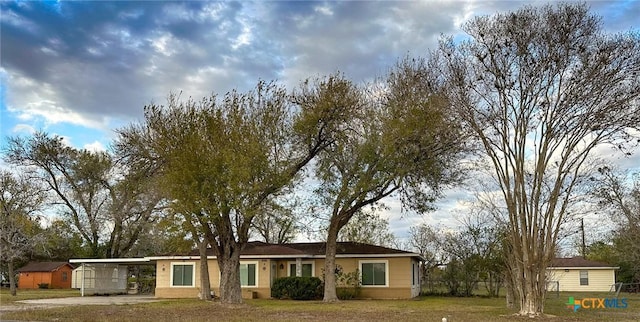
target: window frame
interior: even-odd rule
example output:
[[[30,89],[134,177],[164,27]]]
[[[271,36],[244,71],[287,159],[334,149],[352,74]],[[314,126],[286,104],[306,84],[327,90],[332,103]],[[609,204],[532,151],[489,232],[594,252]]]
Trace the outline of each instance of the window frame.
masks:
[[[587,270],[580,270],[579,273],[579,280],[580,286],[588,286],[589,284],[589,271]],[[583,272],[585,276],[584,278],[583,276]]]
[[[360,279],[360,283],[361,287],[370,288],[384,288],[389,287],[389,261],[387,260],[360,260],[359,259],[358,264]],[[365,285],[363,282],[363,264],[379,264],[381,263],[385,265],[385,284],[383,285]]]
[[[252,264],[255,265],[254,273],[255,277],[254,282],[255,280],[255,285],[242,285],[242,276],[240,275],[241,287],[242,288],[254,288],[258,287],[259,283],[259,261],[240,261],[240,265],[248,265]],[[238,274],[243,274],[241,272]],[[248,267],[247,270],[248,272]]]
[[[301,265],[311,265],[311,277],[315,277],[315,261],[303,261],[302,260]],[[296,261],[288,261],[287,264],[287,277],[291,277],[291,265],[295,265],[296,263]]]
[[[191,287],[195,287],[195,277],[196,273],[195,266],[195,262],[171,262],[170,265],[170,287],[183,288]],[[174,285],[174,272],[175,266],[191,266],[192,268],[191,284],[189,285]]]

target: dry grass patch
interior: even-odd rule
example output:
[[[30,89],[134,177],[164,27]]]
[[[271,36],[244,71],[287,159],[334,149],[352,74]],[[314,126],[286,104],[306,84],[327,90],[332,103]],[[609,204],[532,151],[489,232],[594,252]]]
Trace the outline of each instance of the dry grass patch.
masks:
[[[446,316],[450,322],[465,321],[530,321],[530,318],[514,316],[515,311],[506,309],[504,299],[439,297],[423,297],[412,300],[354,300],[328,304],[318,301],[296,301],[263,299],[249,300],[243,305],[226,306],[216,302],[207,302],[196,300],[168,300],[160,302],[130,305],[92,306],[74,306],[3,313],[2,319],[49,321],[149,321],[159,322],[168,321],[351,321],[439,321]],[[626,296],[629,301],[629,309],[583,310],[575,313],[566,308],[567,297],[563,294],[559,298],[553,297],[547,300],[547,315],[539,319],[545,321],[638,321],[640,314],[640,295]],[[582,298],[581,294],[572,296]],[[598,294],[590,296],[602,296]]]
[[[54,298],[71,297],[75,297],[80,296],[80,291],[73,289],[39,289],[23,290],[19,289],[16,296],[11,296],[9,289],[3,288],[0,291],[0,305],[6,305],[11,304],[17,301],[26,300],[37,299]]]

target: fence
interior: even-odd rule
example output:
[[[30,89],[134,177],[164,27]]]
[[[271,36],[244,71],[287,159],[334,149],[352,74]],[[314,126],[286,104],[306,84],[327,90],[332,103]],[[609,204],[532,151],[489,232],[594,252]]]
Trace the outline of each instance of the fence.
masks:
[[[618,298],[620,292],[635,293],[639,293],[640,291],[640,283],[616,283],[611,286],[610,293],[616,292],[615,293],[616,298]]]

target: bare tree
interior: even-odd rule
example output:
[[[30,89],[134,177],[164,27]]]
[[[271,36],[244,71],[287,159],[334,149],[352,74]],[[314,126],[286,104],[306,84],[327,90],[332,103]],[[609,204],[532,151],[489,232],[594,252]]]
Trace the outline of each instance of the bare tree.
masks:
[[[338,241],[346,241],[364,243],[387,247],[394,247],[397,243],[396,237],[394,235],[390,230],[389,221],[381,216],[380,212],[373,209],[369,211],[363,210],[356,213],[352,219],[340,231],[338,237]]]
[[[3,170],[0,173],[0,258],[8,265],[8,275],[11,295],[16,296],[16,289],[14,265],[18,261],[26,258],[32,252],[34,247],[38,242],[37,232],[39,228],[38,220],[33,216],[44,204],[45,193],[34,181],[22,176],[16,177],[12,174]]]
[[[456,44],[452,39],[443,41],[434,56],[439,62],[449,90],[449,98],[468,128],[474,133],[487,159],[491,164],[508,212],[509,260],[522,315],[537,316],[543,313],[545,294],[545,269],[554,255],[556,242],[577,184],[585,178],[583,171],[594,148],[607,144],[626,152],[625,144],[636,140],[632,131],[640,126],[640,76],[640,38],[635,34],[606,35],[601,32],[599,19],[589,13],[585,4],[560,4],[556,6],[526,7],[514,12],[474,18],[463,26],[469,38]]]
[[[640,174],[636,173],[630,177],[619,171],[604,166],[599,169],[599,173],[594,178],[594,186],[592,192],[598,202],[596,207],[607,212],[615,226],[612,236],[614,254],[621,267],[620,273],[630,276],[632,281],[640,281]]]
[[[417,226],[412,226],[409,231],[410,238],[409,242],[412,248],[422,256],[421,271],[421,276],[422,288],[426,287],[429,280],[429,273],[432,269],[445,263],[447,258],[442,249],[442,232],[425,223],[423,223]]]
[[[271,203],[265,207],[263,215],[257,216],[252,223],[254,231],[267,243],[273,243],[278,244],[289,243],[293,241],[300,230],[298,219],[294,211],[294,207],[293,205],[285,207],[276,203]]]

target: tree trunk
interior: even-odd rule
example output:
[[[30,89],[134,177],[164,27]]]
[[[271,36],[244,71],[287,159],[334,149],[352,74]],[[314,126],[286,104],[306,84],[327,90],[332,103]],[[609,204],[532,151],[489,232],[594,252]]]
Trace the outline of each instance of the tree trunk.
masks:
[[[513,283],[507,283],[506,288],[506,307],[510,309],[516,308],[515,307],[515,296],[513,287],[511,284]]]
[[[243,303],[241,290],[240,273],[239,271],[240,249],[236,247],[231,247],[231,245],[224,245],[228,247],[220,247],[224,250],[218,253],[218,264],[220,268],[220,299],[222,303],[229,304],[239,304]]]
[[[17,294],[15,279],[14,264],[13,260],[9,260],[8,263],[9,282],[10,284],[10,293],[12,296],[16,296]]]
[[[324,295],[323,302],[335,302],[339,301],[336,290],[336,279],[335,270],[336,266],[335,262],[337,246],[338,227],[337,223],[332,220],[329,227],[326,244],[324,275]]]
[[[544,312],[545,290],[545,281],[544,272],[539,272],[539,268],[538,265],[525,265],[525,263],[518,263],[519,268],[523,274],[518,274],[516,280],[517,294],[519,298],[520,306],[519,315],[524,316],[535,317],[539,316]]]
[[[206,237],[203,237],[203,241],[197,241],[200,257],[200,267],[201,289],[200,298],[203,300],[211,300],[211,290],[209,274],[208,268],[207,247],[208,245]]]

